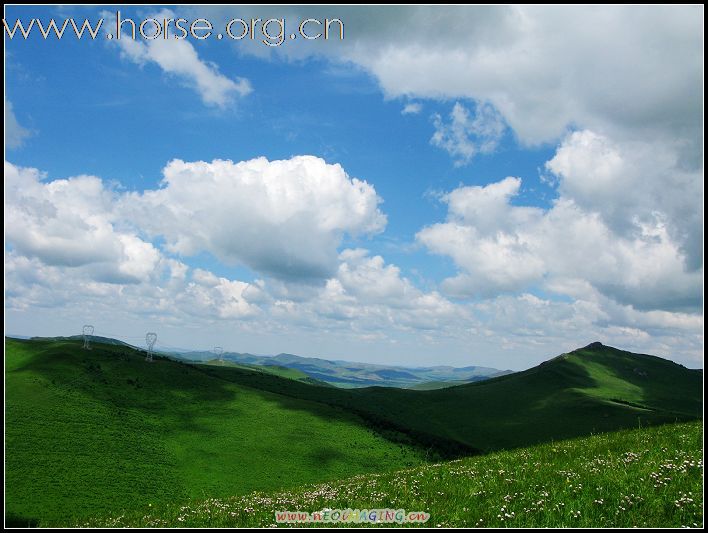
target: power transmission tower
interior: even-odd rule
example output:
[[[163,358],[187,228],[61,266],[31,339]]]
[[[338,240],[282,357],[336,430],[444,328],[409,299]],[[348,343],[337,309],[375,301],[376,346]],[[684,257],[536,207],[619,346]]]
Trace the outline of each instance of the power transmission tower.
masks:
[[[94,326],[90,325],[84,325],[83,328],[83,338],[84,342],[83,347],[84,349],[91,350],[90,343],[90,339],[94,332]]]
[[[213,351],[218,358],[221,364],[223,365],[223,349],[224,348],[216,346],[218,347],[214,347]]]
[[[157,333],[150,332],[146,334],[147,353],[145,361],[149,362],[153,362],[153,348],[157,339]]]

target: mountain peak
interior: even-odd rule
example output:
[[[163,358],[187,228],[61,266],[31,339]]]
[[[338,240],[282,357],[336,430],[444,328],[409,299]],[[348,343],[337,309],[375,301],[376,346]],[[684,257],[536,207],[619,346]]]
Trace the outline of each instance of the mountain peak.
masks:
[[[582,349],[601,349],[605,347],[601,342],[596,341],[591,343]]]

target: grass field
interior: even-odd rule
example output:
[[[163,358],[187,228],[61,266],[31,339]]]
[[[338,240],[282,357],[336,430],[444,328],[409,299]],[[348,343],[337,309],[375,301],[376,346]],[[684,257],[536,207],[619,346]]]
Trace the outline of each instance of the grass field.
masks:
[[[596,344],[553,359],[527,371],[462,386],[426,391],[386,388],[342,389],[303,382],[301,374],[276,374],[234,365],[187,364],[161,357],[149,365],[142,354],[127,346],[95,344],[93,351],[82,350],[78,341],[25,341],[6,339],[6,517],[17,524],[66,525],[92,517],[115,515],[137,509],[182,505],[200,499],[233,497],[256,491],[271,492],[363,474],[384,472],[484,452],[527,447],[534,444],[626,428],[643,427],[700,418],[702,411],[702,373],[653,356],[637,355]]]
[[[359,473],[418,464],[423,460],[415,449],[391,442],[368,428],[356,416],[322,404],[277,395],[211,377],[194,367],[160,359],[149,365],[142,354],[123,347],[97,344],[92,351],[81,350],[78,342],[38,342],[7,340],[6,345],[6,515],[18,523],[66,524],[75,519],[141,505],[185,501],[191,498],[225,496],[331,480]]]
[[[262,527],[275,525],[275,511],[307,511],[389,508],[429,512],[427,527],[700,527],[703,523],[702,506],[703,500],[702,423],[694,422],[636,430],[628,430],[554,443],[377,475],[364,475],[334,483],[311,486],[287,492],[250,494],[242,497],[196,501],[186,505],[171,505],[149,508],[108,518],[103,517],[79,524],[83,526],[136,527]]]

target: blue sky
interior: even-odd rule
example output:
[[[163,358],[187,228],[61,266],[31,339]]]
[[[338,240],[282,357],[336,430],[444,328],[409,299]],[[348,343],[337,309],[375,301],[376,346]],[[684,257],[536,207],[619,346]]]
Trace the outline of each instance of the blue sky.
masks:
[[[338,14],[346,28],[343,42],[301,42],[272,49],[258,43],[187,40],[173,46],[84,39],[5,39],[6,109],[6,226],[7,332],[18,334],[69,334],[88,321],[104,332],[138,338],[148,322],[164,346],[203,348],[215,343],[233,351],[279,352],[403,364],[476,364],[517,369],[597,339],[624,348],[668,356],[692,366],[702,366],[702,162],[702,147],[698,143],[702,65],[684,57],[701,53],[702,32],[691,20],[697,8],[648,9],[646,20],[633,17],[630,10],[608,8],[600,15],[611,22],[603,39],[577,28],[593,23],[580,9],[438,8],[431,20],[424,8],[242,8],[235,16],[284,17],[287,22]],[[98,19],[101,9],[7,7],[6,21],[70,17]],[[233,15],[217,8],[174,8],[179,17],[211,19],[216,26]],[[260,157],[269,161],[253,172],[276,173],[264,191],[237,166]],[[430,27],[435,18],[469,29],[469,41],[455,41]],[[184,161],[183,180],[160,184],[172,160]],[[159,13],[162,8],[134,7],[120,10],[135,21]],[[81,198],[74,208],[49,184],[66,179],[67,198]],[[519,16],[538,23],[525,32],[514,25]],[[667,51],[657,56],[645,53],[658,43]],[[550,41],[543,24],[556,28],[563,26]],[[632,95],[641,87],[645,94],[641,106]],[[598,65],[600,76],[576,67]],[[614,60],[606,60],[607,47],[614,47]],[[213,160],[234,162],[217,169]],[[667,80],[651,77],[660,68]]]

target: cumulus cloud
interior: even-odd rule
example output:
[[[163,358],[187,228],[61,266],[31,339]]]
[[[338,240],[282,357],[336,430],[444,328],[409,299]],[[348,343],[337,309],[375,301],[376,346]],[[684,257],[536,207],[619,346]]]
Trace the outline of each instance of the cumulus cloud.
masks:
[[[230,280],[203,269],[194,269],[192,279],[174,299],[185,308],[192,307],[195,312],[215,316],[222,319],[246,318],[257,315],[260,311],[257,305],[251,302],[246,296],[249,291],[257,298],[257,294],[260,290],[257,286],[253,290],[251,284],[237,280]]]
[[[490,102],[503,116],[522,142],[535,143],[554,140],[571,124],[614,136],[659,136],[664,139],[683,139],[697,149],[701,126],[700,118],[702,65],[702,7],[653,7],[641,10],[630,6],[580,7],[499,6],[495,8],[454,7],[436,11],[435,19],[445,24],[447,40],[422,10],[413,8],[396,12],[400,27],[407,29],[401,41],[383,33],[367,47],[364,42],[350,43],[349,56],[375,74],[387,94],[437,98],[443,96],[455,98],[465,97]],[[351,28],[348,33],[351,39],[357,33]]]
[[[385,262],[384,258],[378,255],[372,257],[366,249],[346,249],[339,255],[340,264],[335,278],[343,290],[363,305],[383,305],[387,308],[398,309],[404,312],[422,313],[432,320],[425,327],[432,327],[436,321],[435,318],[450,318],[457,311],[453,305],[438,293],[434,291],[426,293],[415,287],[407,277],[403,276],[399,267]],[[412,322],[424,323],[419,315],[416,319],[409,317]]]
[[[686,363],[691,367],[700,366],[703,358],[703,317],[695,314],[659,311],[641,311],[608,298],[587,285],[585,293],[572,301],[543,298],[527,293],[505,295],[469,304],[477,320],[474,326],[474,336],[490,339],[500,345],[503,351],[523,352],[554,353],[571,350],[594,341],[640,353],[656,354]]]
[[[7,148],[12,149],[18,148],[23,145],[25,139],[31,136],[31,132],[27,129],[20,125],[14,113],[13,106],[11,102],[5,99],[4,104],[5,116],[4,120],[5,130],[5,143]]]
[[[346,249],[338,257],[339,268],[323,285],[315,286],[275,280],[247,282],[223,277],[203,268],[191,268],[178,260],[162,256],[152,280],[121,285],[96,278],[95,272],[81,267],[48,264],[36,257],[28,257],[13,249],[6,254],[7,306],[14,314],[35,313],[42,309],[58,311],[76,321],[83,316],[120,318],[137,326],[147,321],[173,327],[212,328],[223,322],[243,331],[251,329],[261,334],[306,331],[348,336],[359,341],[385,341],[401,331],[414,336],[424,334],[427,339],[451,337],[470,317],[466,310],[452,303],[435,291],[425,292],[414,287],[395,265],[387,265],[381,256],[372,256],[364,249]]]
[[[563,198],[569,199],[585,210],[598,213],[610,228],[621,235],[630,237],[648,226],[657,225],[664,226],[669,235],[682,251],[689,271],[702,267],[703,217],[697,201],[703,194],[702,171],[687,169],[678,158],[676,152],[661,143],[633,142],[618,143],[591,131],[576,131],[565,138],[550,161],[546,162],[546,168],[559,179],[559,191]]]
[[[159,331],[159,348],[179,346],[210,349],[215,335],[224,336],[220,343],[233,350],[289,351],[303,354],[369,360],[376,353],[380,362],[431,364],[431,360],[461,365],[476,364],[521,368],[546,360],[549,356],[597,340],[643,353],[660,354],[693,366],[702,362],[702,317],[693,314],[659,311],[640,311],[607,298],[586,284],[576,288],[577,299],[560,301],[541,298],[527,293],[500,296],[471,303],[453,303],[435,291],[425,292],[415,288],[396,267],[360,249],[342,251],[338,273],[322,287],[306,287],[310,296],[291,299],[273,282],[256,281],[251,283],[226,278],[203,269],[192,269],[175,259],[162,259],[159,276],[152,282],[121,285],[93,280],[78,267],[51,266],[13,251],[6,253],[6,306],[9,329],[20,333],[23,323],[30,323],[29,334],[39,321],[43,326],[43,334],[65,334],[91,318],[101,334],[113,334],[136,344],[143,343],[145,327]],[[317,333],[317,348],[311,344],[312,334]]]
[[[164,236],[168,251],[184,255],[194,255],[205,250],[228,263],[245,265],[259,272],[281,279],[324,280],[336,270],[338,247],[344,234],[355,236],[378,233],[385,227],[386,217],[378,208],[380,199],[371,185],[356,178],[350,178],[339,164],[330,165],[318,157],[298,156],[288,160],[272,161],[262,158],[236,163],[230,161],[196,162],[172,161],[164,168],[161,188],[127,196],[122,199],[120,208],[124,216],[151,234]]]
[[[248,320],[259,315],[261,308],[248,297],[261,289],[249,283],[224,278],[202,269],[191,269],[185,264],[173,259],[162,257],[156,267],[152,279],[135,283],[117,283],[104,281],[95,271],[82,268],[46,264],[38,258],[24,256],[14,250],[6,254],[6,273],[9,290],[7,294],[6,308],[16,311],[30,311],[37,308],[62,309],[73,316],[116,317],[127,317],[134,322],[139,322],[147,316],[159,321],[183,326],[197,324],[202,326],[218,320]]]
[[[312,290],[306,298],[296,292],[295,300],[281,290],[275,301],[273,309],[274,316],[316,328],[354,330],[367,335],[376,334],[385,338],[395,330],[432,332],[436,335],[445,335],[470,317],[464,309],[452,303],[436,291],[424,292],[414,286],[395,265],[387,264],[381,256],[370,256],[368,251],[363,249],[345,249],[339,256],[339,266],[335,274],[321,287]]]
[[[116,283],[133,283],[150,278],[160,259],[160,254],[153,245],[128,232],[119,230],[114,211],[115,194],[105,188],[101,180],[93,176],[81,176],[47,182],[42,181],[43,175],[36,169],[18,167],[5,161],[5,237],[14,249],[25,256],[37,258],[47,265],[80,267],[90,269],[95,278]]]
[[[505,126],[501,117],[491,105],[482,103],[477,104],[473,114],[458,101],[453,107],[449,117],[449,122],[445,122],[439,114],[433,115],[433,120],[435,132],[430,140],[431,144],[445,150],[453,157],[456,166],[462,166],[468,164],[476,154],[494,152],[504,132]]]
[[[416,238],[431,251],[437,254],[450,256],[463,270],[462,274],[444,281],[443,286],[448,292],[458,295],[492,296],[499,293],[520,290],[541,279],[544,273],[544,260],[537,256],[527,231],[541,219],[540,209],[522,207],[512,208],[508,201],[519,192],[521,179],[510,177],[500,182],[481,187],[462,187],[443,197],[449,209],[447,222],[428,226],[420,231]]]
[[[118,283],[136,282],[151,279],[164,256],[147,238],[164,237],[164,252],[190,257],[207,251],[226,263],[244,265],[266,276],[288,281],[323,282],[337,271],[340,242],[345,235],[355,237],[375,234],[385,229],[386,217],[379,209],[380,199],[371,185],[356,178],[350,178],[341,167],[312,156],[298,156],[288,160],[272,161],[262,158],[238,163],[216,160],[210,163],[173,160],[164,168],[164,178],[160,188],[139,193],[122,193],[105,186],[100,178],[86,175],[50,181],[37,169],[18,167],[5,161],[6,204],[5,209],[5,230],[8,243],[21,255],[36,258],[50,266],[85,267],[91,270],[93,278]]]
[[[521,179],[511,177],[483,187],[461,187],[443,197],[448,206],[448,221],[423,228],[416,238],[432,252],[451,257],[460,270],[458,275],[444,281],[443,287],[452,294],[465,297],[488,296],[543,286],[569,296],[582,297],[573,291],[584,282],[607,297],[637,309],[697,312],[702,306],[702,268],[692,264],[690,253],[697,245],[691,239],[693,224],[703,216],[695,199],[702,191],[698,175],[689,178],[672,167],[637,169],[624,160],[624,151],[591,132],[578,132],[570,135],[547,166],[558,175],[560,196],[550,209],[513,205],[512,200],[519,192]],[[674,179],[678,186],[662,192]],[[680,214],[677,206],[682,206],[685,212]]]
[[[219,72],[218,66],[214,64],[201,59],[193,45],[187,40],[179,40],[158,38],[149,40],[122,38],[113,40],[120,49],[123,57],[141,66],[150,63],[155,63],[167,74],[175,77],[198,92],[204,104],[221,108],[225,108],[237,98],[247,96],[252,90],[250,82],[243,78],[230,79]],[[159,21],[176,18],[172,12],[165,10],[150,17]]]

